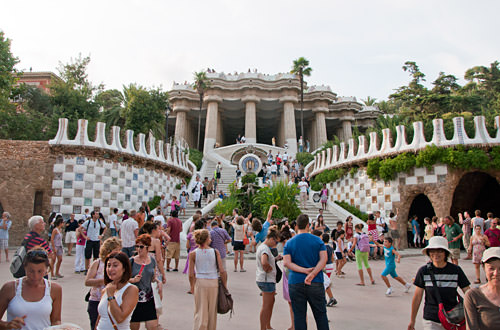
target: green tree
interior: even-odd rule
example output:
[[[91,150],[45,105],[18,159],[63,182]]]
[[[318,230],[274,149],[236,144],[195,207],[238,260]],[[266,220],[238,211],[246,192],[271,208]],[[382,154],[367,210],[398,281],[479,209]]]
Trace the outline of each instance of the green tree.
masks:
[[[304,76],[311,76],[312,69],[309,65],[309,61],[303,57],[301,57],[293,61],[291,73],[299,76],[301,91],[300,89],[301,121],[301,135],[304,139],[303,116],[303,107],[304,85]]]
[[[62,80],[53,82],[50,87],[51,93],[51,102],[53,106],[53,114],[50,120],[48,132],[49,136],[54,136],[58,130],[58,118],[66,118],[69,120],[68,127],[68,131],[71,139],[76,133],[78,119],[87,119],[89,122],[89,136],[92,137],[95,131],[95,125],[99,117],[99,104],[94,101],[95,95],[103,89],[103,85],[95,86],[88,80],[87,68],[90,62],[90,57],[82,58],[80,54],[77,59],[71,59],[70,63],[64,64],[60,62],[58,70]]]
[[[168,94],[160,88],[154,88],[148,89],[132,84],[123,89],[126,101],[124,109],[125,128],[133,130],[136,134],[141,133],[147,134],[151,131],[157,140],[164,137],[164,122],[165,124],[164,110],[168,101]]]
[[[16,81],[18,76],[18,73],[14,66],[19,62],[18,58],[14,56],[11,52],[10,48],[11,44],[11,40],[5,37],[4,31],[0,31],[0,110],[10,106],[10,98]]]
[[[210,83],[206,75],[205,71],[194,72],[194,79],[193,88],[198,92],[199,96],[199,103],[198,124],[197,145],[197,149],[200,150],[200,143],[201,123],[201,114],[203,101],[203,97],[206,90],[206,89],[210,87]]]
[[[125,114],[123,108],[125,103],[124,96],[119,90],[113,89],[103,91],[96,96],[95,101],[99,105],[101,113],[100,114],[100,120],[106,123],[108,127],[116,126],[123,127],[125,126],[125,118],[121,115]]]

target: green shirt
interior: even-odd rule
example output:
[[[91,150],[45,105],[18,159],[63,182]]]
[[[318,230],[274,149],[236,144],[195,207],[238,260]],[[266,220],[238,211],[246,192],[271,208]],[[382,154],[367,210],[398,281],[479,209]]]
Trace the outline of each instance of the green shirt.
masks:
[[[448,242],[451,242],[454,238],[463,233],[459,225],[455,223],[451,226],[445,225],[445,231]],[[460,247],[460,240],[456,240],[455,242],[449,243],[449,248],[452,249],[459,249]]]

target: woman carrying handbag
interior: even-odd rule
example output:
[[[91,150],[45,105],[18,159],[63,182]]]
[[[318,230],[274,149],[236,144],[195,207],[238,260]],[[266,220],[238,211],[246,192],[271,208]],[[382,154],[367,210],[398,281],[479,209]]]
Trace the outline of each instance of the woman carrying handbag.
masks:
[[[193,292],[195,305],[194,312],[194,319],[193,330],[215,330],[217,326],[218,297],[219,287],[219,279],[218,270],[220,271],[221,283],[227,289],[227,276],[219,253],[216,249],[210,248],[211,238],[208,230],[204,229],[194,231],[195,241],[199,248],[189,253],[189,277],[191,288],[191,292]]]

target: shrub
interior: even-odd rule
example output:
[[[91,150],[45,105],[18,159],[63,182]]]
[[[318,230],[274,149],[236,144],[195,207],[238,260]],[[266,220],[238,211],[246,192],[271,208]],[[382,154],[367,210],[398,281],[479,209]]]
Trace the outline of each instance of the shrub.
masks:
[[[273,211],[273,218],[281,218],[286,217],[289,219],[296,219],[301,212],[298,206],[297,196],[299,192],[299,190],[295,184],[290,186],[281,182],[279,182],[270,187],[265,187],[261,189],[254,195],[252,211],[257,217],[266,218],[270,206],[274,204],[278,205],[278,210]]]
[[[379,176],[379,172],[381,164],[380,162],[381,162],[380,158],[373,158],[375,159],[370,159],[367,164],[367,174],[369,178],[373,179],[377,179]]]
[[[310,153],[306,152],[300,152],[296,153],[296,158],[298,162],[304,166],[305,166],[314,160],[314,156]]]
[[[431,145],[418,152],[417,156],[416,157],[416,166],[419,167],[426,167],[427,169],[431,169],[433,165],[437,163],[443,158],[444,152],[445,149],[437,147],[438,146],[432,145]]]
[[[198,171],[199,171],[202,165],[203,155],[204,154],[200,151],[196,149],[190,148],[189,151],[189,160],[193,162],[196,166]]]
[[[360,219],[366,222],[368,218],[368,214],[364,213],[354,206],[351,205],[343,201],[335,201],[335,203],[346,210]]]
[[[254,173],[248,173],[242,177],[241,182],[243,185],[248,183],[255,184],[257,183],[257,175]]]
[[[158,206],[160,204],[161,198],[160,196],[154,196],[149,202],[148,200],[148,205],[150,209],[151,210],[152,210]]]

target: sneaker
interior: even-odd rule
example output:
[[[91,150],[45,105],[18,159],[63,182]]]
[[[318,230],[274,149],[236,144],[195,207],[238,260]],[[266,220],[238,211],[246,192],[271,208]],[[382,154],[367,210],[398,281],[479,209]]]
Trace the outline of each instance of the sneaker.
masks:
[[[393,293],[392,288],[388,288],[386,292],[386,296],[388,296],[392,295],[392,291]]]
[[[327,307],[331,307],[337,304],[337,300],[335,298],[331,298],[326,305]]]
[[[407,283],[405,284],[405,288],[404,292],[407,293],[408,293],[412,285],[410,284],[412,283]]]

